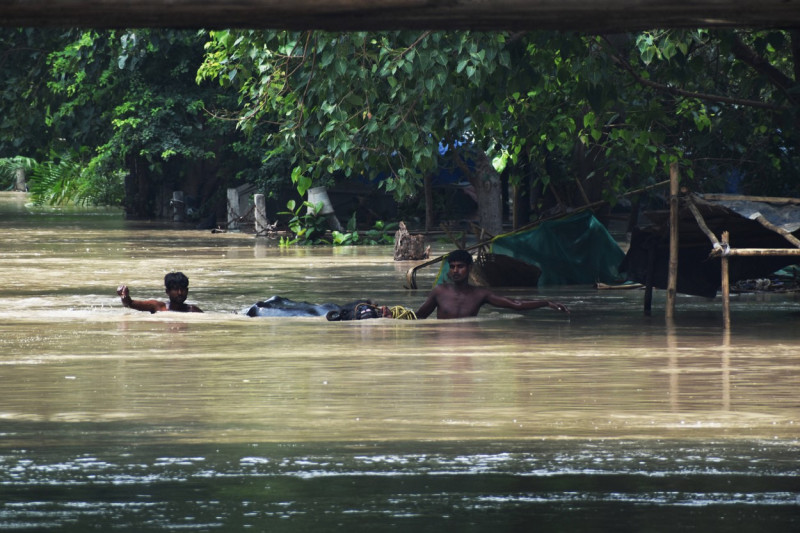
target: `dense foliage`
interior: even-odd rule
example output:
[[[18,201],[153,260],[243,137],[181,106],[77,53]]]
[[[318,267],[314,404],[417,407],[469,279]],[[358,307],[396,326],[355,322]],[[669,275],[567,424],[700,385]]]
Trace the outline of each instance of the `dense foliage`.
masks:
[[[218,199],[221,184],[239,179],[239,172],[248,178],[261,169],[261,158],[250,147],[240,148],[244,136],[236,130],[235,121],[216,118],[206,109],[222,103],[233,104],[235,96],[195,83],[195,73],[203,58],[204,32],[156,30],[118,31],[36,31],[8,30],[3,40],[9,57],[24,56],[36,35],[43,36],[40,46],[47,44],[50,49],[37,49],[29,54],[42,62],[34,92],[32,79],[15,80],[4,93],[21,105],[17,111],[20,122],[5,120],[2,138],[15,141],[0,144],[2,155],[11,156],[20,153],[47,163],[30,177],[31,192],[36,200],[50,202],[71,201],[125,205],[130,216],[143,217],[157,215],[173,189],[185,190],[199,211],[211,210]],[[21,121],[33,115],[42,134],[40,138],[17,141],[18,132],[28,127]]]
[[[269,140],[275,152],[290,151],[295,181],[301,190],[338,174],[382,178],[381,185],[401,197],[418,191],[422,177],[442,164],[436,145],[443,140],[461,159],[491,159],[498,170],[505,169],[513,183],[551,190],[564,203],[578,204],[663,179],[670,162],[679,161],[692,188],[794,195],[800,192],[794,174],[797,141],[794,32],[674,30],[609,36],[538,33],[507,34],[406,32],[331,34],[315,32],[214,32],[200,78],[217,78],[223,87],[235,86],[242,96],[241,123],[246,129],[264,119],[278,126]]]
[[[247,181],[273,192],[292,184],[301,195],[311,186],[365,180],[403,200],[417,196],[426,179],[447,168],[462,171],[476,188],[482,224],[497,229],[502,176],[520,192],[520,202],[539,212],[556,204],[579,205],[664,179],[669,163],[680,161],[684,182],[694,189],[791,196],[800,194],[797,177],[799,46],[796,31],[668,30],[601,36],[562,33],[382,32],[331,33],[308,31],[100,31],[8,29],[0,31],[0,53],[5,114],[0,121],[0,158],[24,157],[50,162],[50,171],[66,170],[65,162],[80,162],[69,180],[31,178],[46,199],[126,204],[130,215],[147,216],[157,212],[160,194],[180,186],[206,211],[221,203],[223,187]],[[72,193],[57,192],[72,182]]]

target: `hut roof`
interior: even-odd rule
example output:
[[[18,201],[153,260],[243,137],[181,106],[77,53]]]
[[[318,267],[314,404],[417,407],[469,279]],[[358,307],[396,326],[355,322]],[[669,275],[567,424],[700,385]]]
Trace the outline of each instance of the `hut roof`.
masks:
[[[787,249],[793,247],[781,231],[793,235],[800,234],[800,199],[722,195],[685,195],[680,198],[679,217],[679,239],[677,292],[714,298],[721,285],[720,258],[709,256],[714,247],[690,208],[693,204],[709,231],[719,238],[723,231],[729,231],[731,248]],[[650,227],[636,229],[631,238],[631,244],[621,267],[630,280],[647,284],[652,259],[652,282],[654,287],[666,289],[669,255],[669,214],[666,210],[646,213],[653,223]],[[759,257],[734,257],[730,259],[730,283],[741,280],[764,277],[798,261],[793,256],[763,256]]]

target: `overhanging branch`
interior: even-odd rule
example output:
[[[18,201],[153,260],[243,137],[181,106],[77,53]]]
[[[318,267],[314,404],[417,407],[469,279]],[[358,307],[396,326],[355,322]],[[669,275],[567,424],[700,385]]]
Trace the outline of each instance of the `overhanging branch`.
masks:
[[[610,55],[612,61],[619,67],[629,73],[640,85],[648,87],[658,91],[678,96],[733,105],[746,106],[778,112],[786,112],[793,108],[786,106],[780,106],[756,100],[737,98],[714,94],[690,91],[648,80],[639,75],[630,63],[613,52]],[[609,49],[613,49],[613,47],[606,37],[602,35],[602,39],[609,45]]]

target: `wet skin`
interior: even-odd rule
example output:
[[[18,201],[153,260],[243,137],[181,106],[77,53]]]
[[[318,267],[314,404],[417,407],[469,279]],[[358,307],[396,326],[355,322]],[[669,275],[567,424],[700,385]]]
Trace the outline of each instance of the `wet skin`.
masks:
[[[469,284],[469,275],[471,264],[460,261],[451,261],[448,276],[451,283],[440,285],[433,289],[425,301],[416,313],[418,318],[426,318],[436,309],[438,319],[445,319],[477,316],[480,309],[485,303],[498,307],[521,310],[547,307],[564,312],[569,312],[564,304],[547,300],[517,300],[497,295],[488,289],[480,287],[476,287]]]
[[[130,296],[129,289],[126,285],[122,285],[117,289],[117,293],[121,298],[123,306],[142,311],[146,311],[153,313],[163,311],[188,312],[203,312],[200,308],[192,304],[185,304],[188,294],[188,287],[172,287],[165,290],[169,300],[167,303],[156,300],[133,300]]]

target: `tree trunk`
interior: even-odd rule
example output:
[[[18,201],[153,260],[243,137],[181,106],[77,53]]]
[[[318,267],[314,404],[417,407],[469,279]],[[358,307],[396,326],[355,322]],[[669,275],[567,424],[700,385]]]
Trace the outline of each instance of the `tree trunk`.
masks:
[[[151,218],[153,215],[153,202],[151,196],[150,178],[146,162],[130,155],[126,159],[126,165],[129,171],[124,180],[125,192],[125,198],[123,202],[126,218],[131,219],[140,219]]]
[[[395,234],[394,253],[394,261],[417,260],[426,259],[429,257],[430,247],[425,248],[425,235],[411,235],[407,229],[405,223],[401,221],[398,229]]]
[[[481,227],[492,236],[502,234],[502,182],[500,176],[493,167],[487,155],[483,151],[476,153],[476,169],[470,176],[470,183],[474,186],[478,203],[478,211]]]
[[[435,221],[434,212],[434,204],[432,180],[433,179],[431,175],[426,175],[424,179],[425,217],[425,230],[429,232],[434,228]]]
[[[15,176],[15,182],[14,191],[27,191],[26,173],[23,168],[18,168],[14,170]]]

